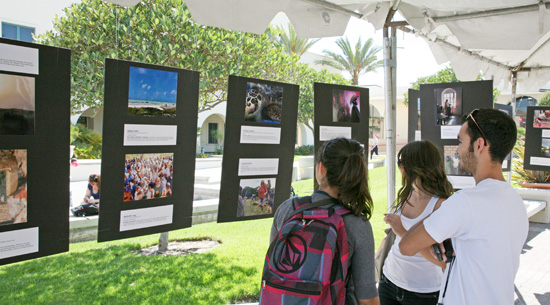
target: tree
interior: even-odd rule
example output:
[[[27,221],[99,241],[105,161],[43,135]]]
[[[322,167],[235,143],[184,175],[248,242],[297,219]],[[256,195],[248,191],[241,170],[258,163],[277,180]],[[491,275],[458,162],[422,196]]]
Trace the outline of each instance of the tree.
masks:
[[[320,39],[304,39],[298,38],[292,25],[289,23],[287,27],[288,33],[283,26],[277,27],[278,32],[280,30],[280,38],[279,43],[281,43],[284,47],[285,52],[289,55],[296,55],[300,57]]]
[[[344,70],[351,74],[352,79],[351,81],[352,85],[358,85],[359,77],[364,74],[375,70],[383,65],[383,60],[378,60],[377,53],[381,50],[381,46],[373,46],[373,39],[369,38],[363,45],[363,43],[360,37],[353,49],[347,37],[341,37],[335,41],[337,45],[340,49],[342,54],[339,54],[330,50],[324,50],[323,54],[333,59],[334,60],[319,60],[315,62],[319,64],[331,66],[341,70]]]
[[[136,6],[128,8],[124,8],[99,0],[83,0],[64,9],[65,17],[55,17],[53,24],[54,31],[48,31],[36,39],[40,43],[72,49],[71,97],[73,113],[78,113],[83,105],[94,108],[103,105],[104,61],[107,57],[195,70],[201,72],[200,78],[199,111],[205,111],[226,100],[228,74],[288,82],[287,73],[295,68],[298,58],[287,56],[283,51],[281,45],[272,41],[268,34],[258,35],[204,26],[194,23],[182,0],[171,0],[163,1],[145,0]]]
[[[543,95],[538,101],[537,106],[546,106],[550,105],[550,91],[548,91],[543,94]]]
[[[300,95],[298,109],[298,121],[306,126],[314,133],[313,123],[314,121],[313,115],[314,99],[314,82],[323,83],[349,85],[349,81],[340,75],[327,72],[326,70],[318,71],[311,69],[304,69],[308,65],[304,65],[303,71],[299,74],[300,78],[296,81],[300,86]]]
[[[432,75],[427,76],[423,77],[420,77],[412,84],[411,89],[419,90],[421,84],[429,84],[446,83],[450,83],[459,82],[458,78],[457,78],[452,66],[448,65],[448,66]],[[493,103],[495,103],[497,99],[500,94],[500,92],[497,88],[493,88]],[[404,93],[404,104],[408,106],[408,93]],[[481,73],[480,73],[476,80],[483,80]]]
[[[169,0],[163,1],[145,0],[134,7],[124,8],[99,0],[83,0],[64,9],[65,17],[56,17],[53,23],[54,31],[49,31],[37,38],[39,43],[72,49],[71,64],[71,104],[73,113],[79,113],[84,105],[93,108],[103,106],[104,60],[108,57],[195,70],[201,72],[200,79],[199,112],[210,109],[226,100],[228,74],[294,83],[301,85],[300,104],[312,106],[299,108],[309,113],[299,113],[300,123],[309,124],[308,118],[313,116],[312,94],[302,92],[312,92],[313,83],[306,83],[303,79],[310,79],[309,75],[315,74],[313,69],[306,64],[298,63],[298,57],[285,54],[282,45],[271,38],[271,29],[262,35],[251,34],[199,25],[194,22],[182,0]],[[327,75],[317,76],[314,80],[339,83],[348,83],[338,75],[324,72]]]

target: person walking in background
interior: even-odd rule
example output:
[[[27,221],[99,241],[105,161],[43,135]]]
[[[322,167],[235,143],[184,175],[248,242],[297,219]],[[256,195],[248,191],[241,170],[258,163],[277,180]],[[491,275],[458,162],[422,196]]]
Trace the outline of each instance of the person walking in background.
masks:
[[[313,204],[323,201],[330,201],[318,208],[328,209],[336,207],[348,209],[351,213],[343,215],[344,228],[347,233],[349,249],[348,257],[349,263],[349,279],[346,283],[346,295],[333,296],[341,300],[345,297],[345,304],[356,305],[380,304],[376,287],[374,259],[374,242],[371,224],[369,220],[373,213],[373,202],[368,187],[367,163],[365,159],[364,150],[358,141],[342,138],[337,138],[326,142],[319,150],[317,154],[315,169],[316,177],[319,187],[310,198]],[[291,198],[282,203],[275,212],[271,233],[270,240],[274,241],[287,220],[292,217],[295,210],[295,200],[301,199]],[[305,257],[315,257],[315,253],[311,253]],[[285,294],[284,298],[293,298]]]
[[[472,174],[476,182],[476,186],[462,190],[449,197],[441,207],[427,218],[413,226],[403,237],[399,244],[399,248],[402,254],[411,256],[435,244],[451,239],[455,256],[451,258],[444,276],[445,280],[441,287],[440,302],[446,305],[463,304],[476,304],[493,305],[514,304],[514,280],[519,267],[519,260],[528,231],[529,225],[523,200],[516,191],[504,178],[502,172],[502,162],[511,151],[516,141],[517,134],[515,122],[506,114],[496,109],[476,109],[466,116],[458,134],[459,145],[456,150],[459,156],[460,166],[463,170]],[[442,252],[448,251],[443,247]]]
[[[381,305],[424,305],[437,304],[445,263],[439,261],[432,256],[428,248],[413,256],[404,256],[400,251],[398,246],[402,236],[414,225],[439,208],[444,200],[453,194],[453,188],[446,176],[442,158],[436,146],[428,141],[416,141],[406,145],[398,152],[398,167],[402,175],[402,186],[399,190],[393,209],[394,213],[385,215],[384,221],[389,225],[396,235],[395,241],[384,263],[378,289]]]
[[[373,153],[376,153],[377,157],[379,155],[378,150],[378,135],[375,135],[372,140],[372,143],[370,153],[370,159],[372,159],[373,155]]]

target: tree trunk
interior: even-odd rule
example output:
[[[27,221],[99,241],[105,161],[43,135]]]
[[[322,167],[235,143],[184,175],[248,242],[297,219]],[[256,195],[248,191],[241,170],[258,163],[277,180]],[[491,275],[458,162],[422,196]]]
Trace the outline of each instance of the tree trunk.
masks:
[[[167,251],[169,242],[168,240],[169,232],[162,232],[160,235],[158,248],[158,252],[163,252]]]

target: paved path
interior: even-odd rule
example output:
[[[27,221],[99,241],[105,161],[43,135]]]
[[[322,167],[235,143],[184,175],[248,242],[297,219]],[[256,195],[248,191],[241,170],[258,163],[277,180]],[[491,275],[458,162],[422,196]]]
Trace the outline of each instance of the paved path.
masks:
[[[531,223],[527,240],[520,258],[520,265],[516,279],[516,296],[515,305],[550,305],[550,224],[545,224]]]

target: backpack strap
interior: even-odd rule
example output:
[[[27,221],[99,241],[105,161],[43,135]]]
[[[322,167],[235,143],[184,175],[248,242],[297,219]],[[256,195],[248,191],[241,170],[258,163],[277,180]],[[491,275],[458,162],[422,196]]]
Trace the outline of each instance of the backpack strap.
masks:
[[[299,198],[295,198],[294,201],[294,206],[298,208],[291,214],[289,218],[306,210],[307,210],[319,207],[324,205],[331,204],[338,205],[339,203],[336,199],[332,198],[329,198],[317,201],[311,204],[311,196],[307,196],[305,197]]]

